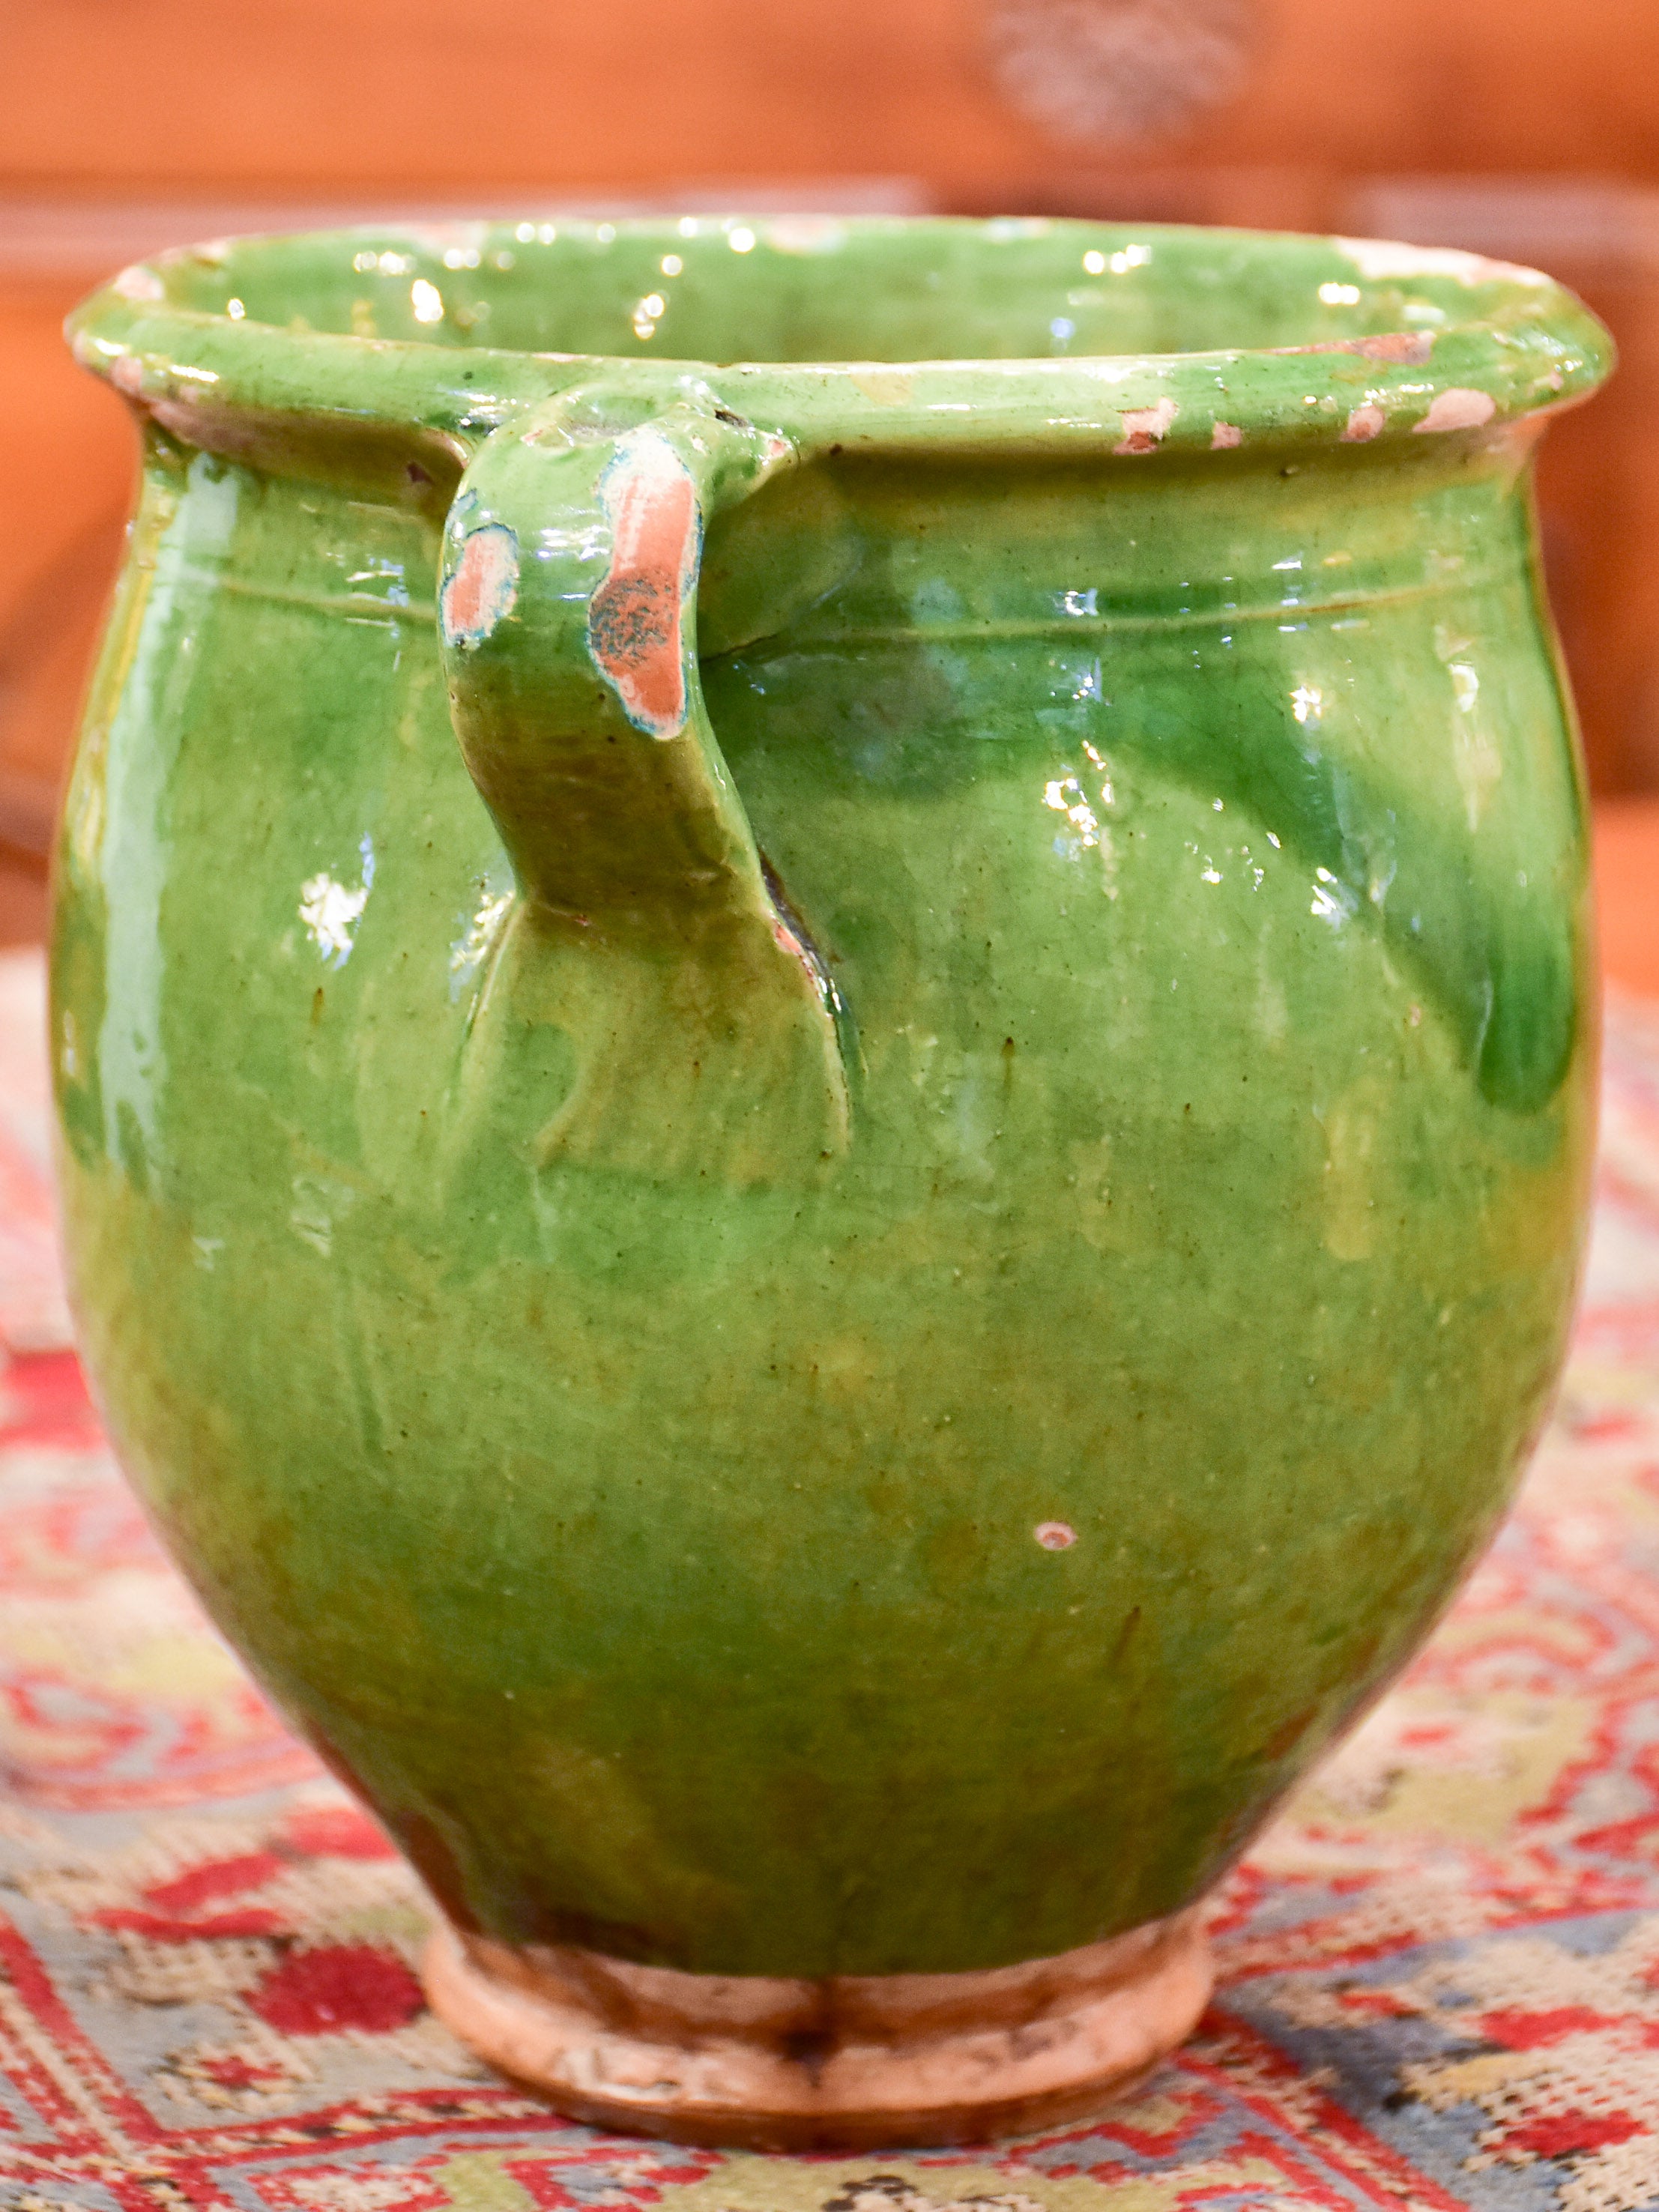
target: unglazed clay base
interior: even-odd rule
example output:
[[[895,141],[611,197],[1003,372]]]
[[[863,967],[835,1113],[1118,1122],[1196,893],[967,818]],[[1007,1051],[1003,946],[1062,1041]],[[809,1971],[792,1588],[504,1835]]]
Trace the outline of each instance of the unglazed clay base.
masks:
[[[770,2150],[938,2146],[1019,2133],[1082,2118],[1137,2081],[1188,2034],[1207,2002],[1213,1971],[1196,1911],[1188,1911],[1097,1945],[1008,1968],[970,1973],[795,1979],[697,1975],[633,1965],[577,1948],[511,1947],[442,1929],[424,1960],[427,1993],[437,2014],[479,2054],[568,2114],[593,2124],[696,2143]]]

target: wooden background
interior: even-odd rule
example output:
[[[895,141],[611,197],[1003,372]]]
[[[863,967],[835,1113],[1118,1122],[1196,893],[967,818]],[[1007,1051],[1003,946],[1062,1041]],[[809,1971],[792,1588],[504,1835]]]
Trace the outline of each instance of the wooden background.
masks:
[[[40,927],[45,848],[84,669],[118,550],[131,468],[132,437],[119,405],[69,364],[58,333],[63,313],[103,272],[158,243],[356,211],[611,202],[1072,212],[1358,230],[1475,246],[1548,266],[1580,288],[1614,327],[1626,366],[1608,395],[1553,434],[1543,492],[1552,584],[1574,668],[1597,787],[1609,793],[1659,791],[1659,0],[1262,0],[1250,70],[1236,98],[1161,139],[1109,150],[1060,142],[1014,111],[988,65],[983,0],[505,0],[468,9],[424,0],[9,0],[0,15],[0,939]]]
[[[200,187],[534,184],[565,186],[896,172],[974,191],[1054,164],[1055,150],[997,97],[981,59],[981,16],[970,0],[504,0],[461,9],[446,0],[8,0],[0,35],[0,82],[8,85],[3,170],[16,184]],[[1235,101],[1166,152],[1226,166],[1297,164],[1346,173],[1566,171],[1588,167],[1642,179],[1659,164],[1659,12],[1649,0],[1279,0],[1264,8],[1260,66]]]

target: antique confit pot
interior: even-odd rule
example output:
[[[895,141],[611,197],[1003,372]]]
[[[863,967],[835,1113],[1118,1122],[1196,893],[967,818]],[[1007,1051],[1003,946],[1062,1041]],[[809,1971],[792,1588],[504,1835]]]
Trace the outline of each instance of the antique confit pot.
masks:
[[[74,319],[74,347],[143,422],[143,490],[74,770],[58,858],[52,1012],[65,1226],[85,1354],[118,1454],[203,1601],[289,1717],[403,1844],[446,1915],[427,1966],[433,2004],[479,2051],[580,2117],[696,2140],[790,2146],[954,2141],[1080,2115],[1187,2032],[1209,1984],[1199,1904],[1301,1772],[1411,1653],[1503,1510],[1559,1370],[1584,1230],[1596,1049],[1581,775],[1535,550],[1529,462],[1543,423],[1606,374],[1605,334],[1548,279],[1464,255],[1362,242],[1066,222],[695,219],[362,231],[203,246],[129,270]]]

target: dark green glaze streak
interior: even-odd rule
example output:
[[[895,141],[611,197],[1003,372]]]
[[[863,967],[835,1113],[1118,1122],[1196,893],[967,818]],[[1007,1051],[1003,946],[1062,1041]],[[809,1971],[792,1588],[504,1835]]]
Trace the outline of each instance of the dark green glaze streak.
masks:
[[[1170,1911],[1212,1883],[1322,1746],[1408,1656],[1502,1510],[1558,1371],[1583,1237],[1595,1075],[1583,811],[1571,726],[1539,587],[1528,462],[1544,412],[1594,388],[1606,340],[1565,294],[1522,272],[1323,241],[1070,225],[788,224],[755,220],[258,240],[134,270],[81,313],[76,343],[146,418],[145,488],[76,765],[59,858],[53,1017],[67,1232],[87,1357],[124,1462],[215,1616],[299,1725],[385,1818],[461,1923],[694,1969],[774,1974],[973,1969],[1064,1950]]]

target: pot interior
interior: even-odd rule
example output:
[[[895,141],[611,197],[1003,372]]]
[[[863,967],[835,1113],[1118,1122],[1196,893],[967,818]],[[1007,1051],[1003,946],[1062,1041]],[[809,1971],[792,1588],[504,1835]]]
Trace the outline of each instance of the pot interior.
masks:
[[[349,231],[247,240],[166,258],[166,292],[173,306],[278,327],[453,347],[732,362],[1004,359],[1315,347],[1403,331],[1429,334],[1500,311],[1529,289],[1528,274],[1467,255],[1330,239],[1156,226],[1113,226],[1060,221],[697,217],[605,223],[549,220]]]

